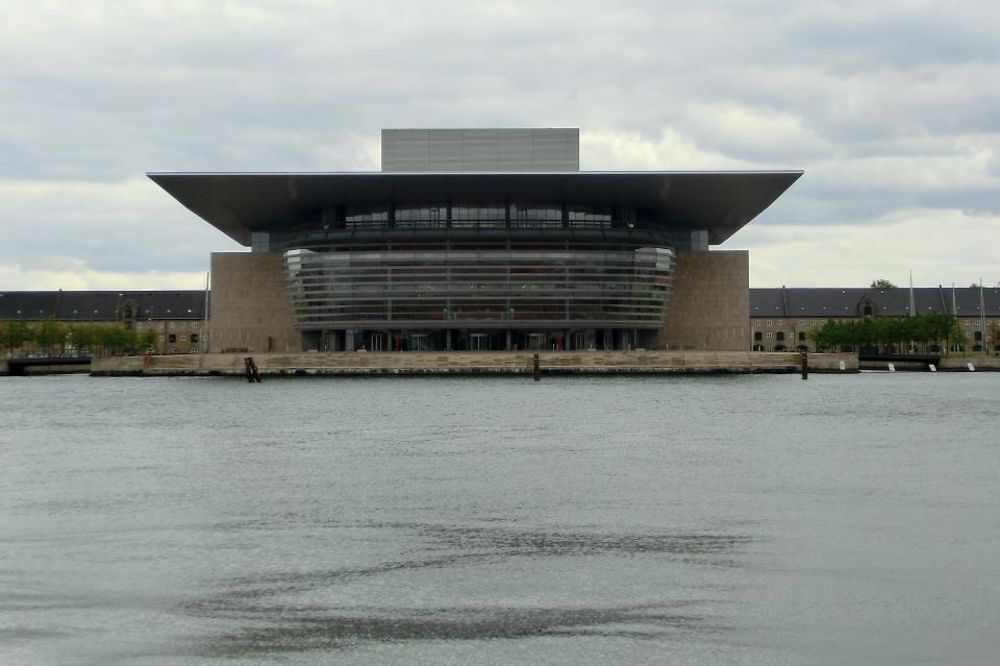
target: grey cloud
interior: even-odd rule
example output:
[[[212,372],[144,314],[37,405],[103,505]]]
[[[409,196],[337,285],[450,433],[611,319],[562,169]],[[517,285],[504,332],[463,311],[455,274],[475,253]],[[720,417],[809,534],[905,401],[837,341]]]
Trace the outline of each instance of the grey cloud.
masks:
[[[863,72],[882,67],[904,70],[934,64],[955,64],[980,60],[984,55],[995,58],[1000,54],[991,26],[996,26],[1000,16],[995,7],[984,3],[977,3],[969,10],[950,11],[938,3],[866,2],[844,4],[818,3],[806,10],[795,12],[785,28],[792,39],[790,46],[821,59],[829,69],[846,72]]]
[[[895,210],[919,206],[991,214],[1000,209],[992,192],[1000,191],[1000,44],[993,35],[1000,11],[984,1],[950,13],[937,5],[904,1],[794,4],[757,0],[728,5],[644,0],[632,2],[375,3],[265,2],[172,4],[100,3],[86,7],[14,3],[0,28],[0,181],[14,183],[94,183],[111,189],[153,170],[337,170],[373,168],[380,126],[571,126],[638,136],[653,146],[668,129],[704,153],[751,168],[804,168],[807,176],[754,224],[874,224]],[[89,264],[119,271],[153,266],[166,270],[201,270],[209,248],[230,248],[230,242],[159,192],[138,201],[110,198],[94,209],[92,200],[73,189],[63,211],[53,211],[30,197],[14,197],[1,215],[0,263],[28,260],[42,264],[47,256],[81,256]],[[882,157],[944,174],[933,188],[882,172],[870,164]],[[946,174],[965,159],[960,176],[948,181]]]
[[[153,268],[172,271],[205,271],[208,266],[208,252],[239,249],[237,245],[212,228],[198,220],[169,200],[160,201],[154,184],[149,181],[147,193],[137,201],[132,194],[116,196],[113,187],[100,198],[89,197],[75,190],[42,191],[26,197],[6,198],[25,216],[21,223],[5,224],[3,230],[4,243],[0,247],[0,263],[14,263],[42,270],[56,270],[69,258],[79,258],[90,268],[116,272],[141,272]]]

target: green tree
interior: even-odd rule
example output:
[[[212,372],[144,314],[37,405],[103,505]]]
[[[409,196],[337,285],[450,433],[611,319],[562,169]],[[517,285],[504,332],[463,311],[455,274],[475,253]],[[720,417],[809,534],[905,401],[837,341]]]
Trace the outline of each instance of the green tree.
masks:
[[[852,326],[853,322],[843,322],[836,320],[828,320],[823,326],[810,332],[810,335],[817,347],[817,349],[838,351],[842,347],[852,346],[855,344],[854,339],[855,335]]]
[[[9,353],[13,354],[17,351],[22,349],[25,345],[30,343],[33,339],[31,330],[25,322],[17,321],[7,321],[4,327],[4,344]]]
[[[920,320],[920,335],[916,338],[925,344],[933,343],[940,349],[947,350],[949,346],[948,342],[958,333],[958,320],[953,314],[946,312],[931,312],[916,318]]]
[[[70,327],[69,334],[69,339],[70,343],[76,350],[76,354],[93,353],[93,349],[97,344],[98,334],[94,325],[77,324]]]
[[[852,345],[859,350],[869,351],[876,345],[876,337],[875,324],[872,319],[865,319],[861,321],[853,321],[848,324],[850,332],[849,338]]]
[[[953,346],[960,348],[964,351],[964,347],[967,343],[967,339],[965,334],[961,327],[959,322],[956,317],[953,327],[949,333],[948,337],[949,349]]]
[[[874,317],[859,321],[843,321],[829,320],[821,327],[811,332],[810,337],[816,343],[817,349],[825,350],[845,347],[860,351],[865,351],[878,348],[885,352],[906,353],[912,342],[923,346],[924,351],[931,342],[939,344],[944,340],[957,344],[964,344],[964,335],[955,316],[949,313],[934,312],[913,317]]]
[[[54,356],[65,348],[66,336],[66,329],[58,322],[51,320],[45,320],[33,328],[33,336],[35,344],[43,351],[50,356]]]
[[[96,345],[101,348],[102,353],[111,355],[120,354],[136,346],[136,336],[134,331],[128,330],[118,326],[102,326],[96,328]]]
[[[157,350],[157,346],[159,337],[155,329],[150,328],[143,331],[138,337],[139,345],[145,350],[151,350],[155,353]]]
[[[875,289],[893,289],[898,287],[893,283],[887,279],[883,278],[879,278],[872,281],[870,288]]]
[[[900,328],[895,318],[877,317],[872,320],[875,331],[875,341],[883,350],[891,348],[900,338]]]
[[[94,326],[93,331],[92,349],[98,355],[108,355],[112,353],[112,348],[115,343],[116,336],[115,331],[116,327],[112,326]]]

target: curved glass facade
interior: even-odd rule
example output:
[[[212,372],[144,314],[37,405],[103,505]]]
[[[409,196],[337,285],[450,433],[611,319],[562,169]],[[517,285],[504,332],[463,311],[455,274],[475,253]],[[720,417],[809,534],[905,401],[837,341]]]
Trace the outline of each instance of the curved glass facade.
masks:
[[[524,348],[625,348],[654,343],[669,299],[675,252],[660,226],[636,224],[634,212],[614,216],[610,207],[552,205],[480,204],[473,205],[409,206],[371,205],[324,212],[319,221],[300,225],[282,237],[290,296],[297,328],[315,334],[314,343],[318,348],[431,349]]]
[[[583,323],[629,327],[660,327],[674,253],[666,248],[641,248],[630,251],[557,250],[553,249],[494,251],[371,251],[323,253],[306,250],[291,250],[286,253],[293,307],[300,327],[311,329],[354,327],[375,325],[448,327],[453,325],[506,326],[514,324],[573,326]]]

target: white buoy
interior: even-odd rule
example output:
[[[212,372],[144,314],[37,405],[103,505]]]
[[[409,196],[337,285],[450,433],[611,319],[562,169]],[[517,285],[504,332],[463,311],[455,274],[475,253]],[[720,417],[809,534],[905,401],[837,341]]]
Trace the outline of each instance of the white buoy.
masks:
[[[895,367],[893,363],[887,363],[889,372],[894,372],[896,371]]]
[[[845,371],[846,369],[846,365],[845,361],[841,360],[840,360],[838,364],[839,364],[839,370],[841,371]]]
[[[928,365],[930,372],[937,372],[937,369],[935,365],[933,364],[928,364]]]
[[[974,364],[970,362],[968,363],[967,364],[968,369],[970,372],[974,372],[975,370]]]

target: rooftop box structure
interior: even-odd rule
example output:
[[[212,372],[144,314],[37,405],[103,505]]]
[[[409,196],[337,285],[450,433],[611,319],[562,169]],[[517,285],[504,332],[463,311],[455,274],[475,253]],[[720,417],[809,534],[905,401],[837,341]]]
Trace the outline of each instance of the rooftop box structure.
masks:
[[[382,172],[488,172],[559,172],[579,170],[579,129],[382,129]]]

